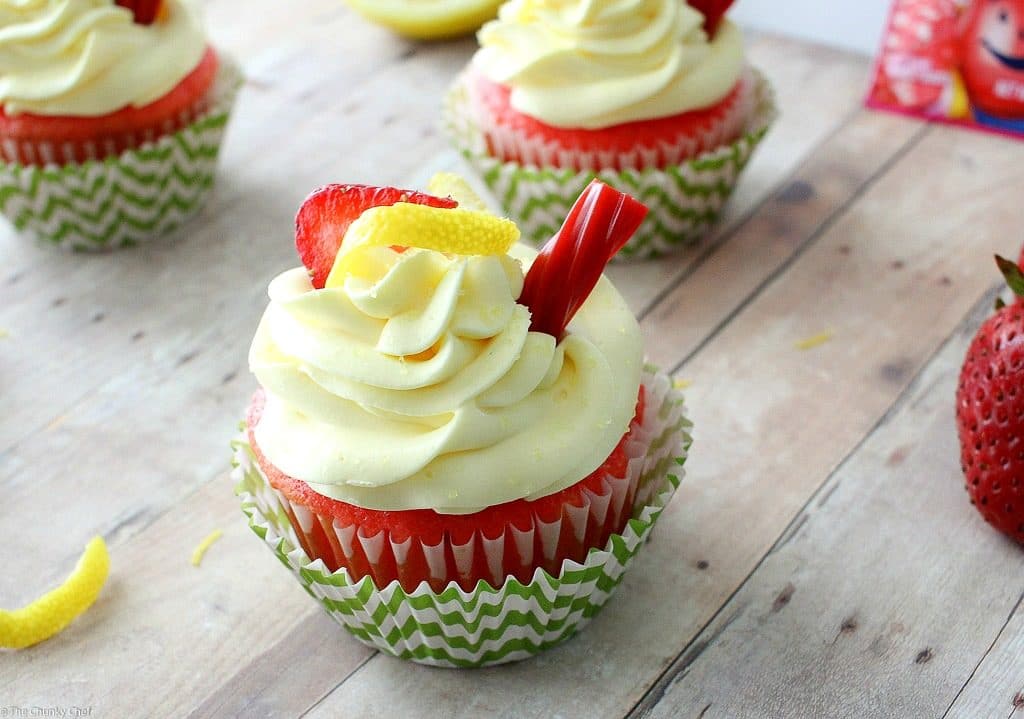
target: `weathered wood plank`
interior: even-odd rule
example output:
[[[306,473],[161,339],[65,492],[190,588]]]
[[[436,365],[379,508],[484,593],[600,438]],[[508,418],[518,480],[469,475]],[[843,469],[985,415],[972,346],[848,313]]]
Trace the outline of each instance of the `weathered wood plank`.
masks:
[[[689,392],[697,439],[689,466],[689,478],[621,592],[583,636],[535,661],[489,672],[437,673],[375,657],[359,672],[359,681],[342,683],[311,715],[328,716],[341,710],[373,713],[390,687],[402,685],[403,696],[388,695],[392,710],[416,712],[417,706],[439,707],[453,716],[543,716],[552,712],[554,699],[562,716],[618,716],[642,699],[652,679],[670,664],[745,579],[805,502],[886,411],[991,283],[991,273],[977,268],[990,250],[1010,251],[1010,230],[1024,219],[1012,196],[1023,172],[1009,142],[944,129],[931,131],[744,308],[682,370],[694,382]],[[832,326],[837,339],[809,353],[796,350],[794,341]],[[953,217],[933,211],[957,202],[962,211]],[[720,300],[712,295],[693,307]]]
[[[1024,592],[1024,554],[985,525],[964,497],[955,430],[953,396],[964,350],[978,323],[992,311],[990,293],[899,401],[898,407],[845,462],[793,521],[788,532],[716,618],[688,647],[632,714],[644,718],[691,716],[737,719],[771,716],[844,717],[938,717],[944,712]],[[1000,717],[1007,717],[1013,695],[1004,693]],[[976,702],[969,702],[971,718],[980,717]]]

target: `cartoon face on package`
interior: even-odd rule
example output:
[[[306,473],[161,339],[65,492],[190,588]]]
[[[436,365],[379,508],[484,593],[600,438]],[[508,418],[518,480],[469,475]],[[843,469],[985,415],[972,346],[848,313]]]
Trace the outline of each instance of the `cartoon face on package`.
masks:
[[[994,131],[1024,136],[1024,0],[895,0],[876,65],[874,81],[867,100],[868,106]]]
[[[1024,119],[1024,0],[982,0],[973,4],[967,13],[961,48],[961,70],[971,105],[980,121],[991,119]]]

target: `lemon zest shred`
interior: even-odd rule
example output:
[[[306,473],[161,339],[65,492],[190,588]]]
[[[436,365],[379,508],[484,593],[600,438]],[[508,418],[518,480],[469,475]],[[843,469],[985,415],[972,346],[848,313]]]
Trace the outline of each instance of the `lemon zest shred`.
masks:
[[[0,610],[0,647],[20,649],[32,646],[48,639],[62,631],[95,602],[109,574],[109,556],[103,537],[96,537],[88,543],[75,568],[62,585],[48,592],[29,604],[17,610]]]
[[[217,529],[212,532],[200,542],[194,550],[191,557],[192,566],[199,567],[205,554],[211,546],[223,536],[223,530]]]
[[[834,338],[834,334],[832,330],[825,330],[814,335],[800,340],[793,344],[799,350],[804,351],[812,349],[822,345],[830,341]]]
[[[673,387],[678,390],[682,390],[688,388],[693,384],[691,380],[678,378],[674,378],[673,381]]]

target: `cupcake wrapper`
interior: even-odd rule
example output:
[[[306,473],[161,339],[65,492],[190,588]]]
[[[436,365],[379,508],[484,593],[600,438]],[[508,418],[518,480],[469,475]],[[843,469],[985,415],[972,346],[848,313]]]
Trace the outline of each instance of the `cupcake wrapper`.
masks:
[[[425,582],[409,593],[396,580],[379,589],[368,576],[354,583],[344,568],[331,573],[321,560],[311,561],[301,546],[287,503],[268,485],[244,436],[235,443],[234,480],[251,528],[318,602],[339,623],[364,644],[397,657],[440,667],[470,667],[494,665],[524,659],[565,640],[583,627],[609,599],[681,481],[683,464],[691,441],[682,398],[665,375],[648,366],[643,380],[649,401],[642,426],[628,446],[630,473],[636,480],[632,516],[621,533],[611,535],[603,549],[592,549],[582,562],[564,560],[556,576],[537,568],[528,584],[509,576],[498,588],[481,581],[472,592],[453,583],[437,592]],[[487,554],[488,561],[498,561],[499,542],[481,541],[476,547]]]
[[[499,586],[511,575],[528,582],[536,565],[556,574],[565,558],[584,560],[588,547],[603,546],[609,536],[630,517],[643,466],[643,448],[642,444],[623,477],[605,475],[600,494],[583,490],[583,505],[565,505],[560,516],[547,518],[535,513],[528,527],[521,529],[510,523],[491,537],[480,531],[461,540],[447,533],[437,544],[427,544],[416,536],[397,542],[384,531],[369,536],[357,525],[344,525],[315,513],[304,505],[292,502],[280,491],[274,490],[281,509],[287,516],[298,543],[308,557],[324,559],[327,568],[345,566],[354,577],[370,576],[376,586],[382,586],[397,578],[406,590],[414,589],[418,578],[429,575],[431,588],[438,592],[453,581],[464,587],[473,587],[476,578],[483,577],[493,586]]]
[[[98,251],[130,246],[164,235],[197,213],[209,197],[223,134],[243,76],[233,61],[223,56],[207,111],[184,129],[107,159],[63,165],[55,164],[39,166],[0,162],[0,211],[20,231],[42,243],[66,249]],[[60,157],[59,148],[38,148],[38,152]]]
[[[81,141],[56,142],[47,140],[19,140],[7,137],[0,142],[0,162],[12,164],[58,166],[99,160],[118,155],[129,150],[158,141],[161,137],[180,131],[200,119],[210,111],[214,97],[214,87],[189,107],[174,117],[165,119],[161,125],[153,125],[128,132],[109,134],[87,142]]]
[[[750,96],[746,124],[739,139],[679,163],[639,170],[606,169],[597,171],[561,168],[572,163],[553,154],[545,164],[524,164],[503,161],[488,154],[487,143],[473,112],[465,77],[456,82],[446,96],[444,111],[446,129],[456,148],[496,196],[503,210],[519,225],[524,239],[540,247],[556,233],[570,208],[589,183],[596,178],[642,200],[651,210],[638,232],[613,259],[644,259],[658,256],[697,242],[707,234],[731,195],[741,173],[777,115],[773,92],[766,78],[754,68],[749,69],[754,89]],[[624,153],[603,163],[609,166],[627,167],[637,164],[637,158]],[[734,134],[735,128],[720,128],[724,137]],[[515,141],[511,134],[504,142]]]

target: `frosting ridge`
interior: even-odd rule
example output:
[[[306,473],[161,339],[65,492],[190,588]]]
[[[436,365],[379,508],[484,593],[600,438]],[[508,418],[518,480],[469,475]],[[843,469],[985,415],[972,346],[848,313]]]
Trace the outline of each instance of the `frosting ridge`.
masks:
[[[270,302],[250,349],[250,366],[268,396],[255,438],[263,454],[285,473],[302,480],[319,493],[369,509],[390,510],[429,508],[444,513],[466,513],[511,500],[544,496],[574,484],[602,464],[628,428],[634,410],[642,366],[640,331],[626,304],[606,279],[602,279],[559,343],[550,335],[530,331],[530,310],[516,302],[524,284],[521,261],[531,262],[534,252],[517,246],[510,255],[450,255],[427,250],[371,249],[373,272],[347,277],[342,285],[315,291],[304,267],[285,272],[270,283]]]

